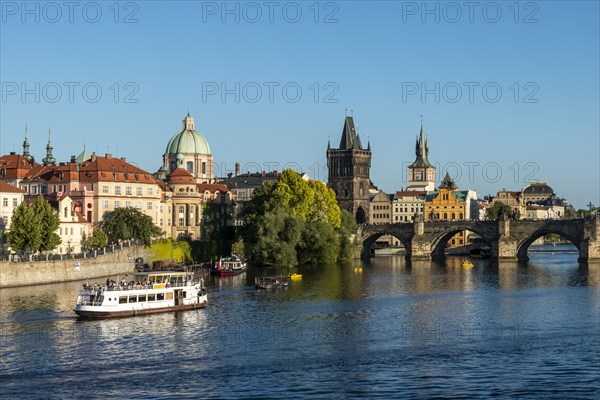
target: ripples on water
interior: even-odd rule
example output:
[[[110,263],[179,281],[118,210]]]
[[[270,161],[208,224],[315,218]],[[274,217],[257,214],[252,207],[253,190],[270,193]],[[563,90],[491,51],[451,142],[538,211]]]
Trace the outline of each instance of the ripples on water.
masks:
[[[85,397],[186,398],[391,398],[396,399],[497,397],[502,398],[568,398],[597,399],[600,394],[600,313],[599,266],[579,267],[576,254],[537,254],[526,265],[475,260],[474,268],[461,268],[459,259],[448,259],[445,263],[415,262],[408,264],[400,257],[377,257],[364,266],[362,273],[354,273],[352,264],[321,267],[299,267],[304,279],[292,282],[287,289],[257,291],[252,287],[254,276],[282,272],[276,269],[250,271],[240,276],[228,278],[208,278],[211,304],[203,310],[103,321],[79,321],[71,311],[81,282],[0,290],[1,355],[0,366],[0,393],[5,398]]]

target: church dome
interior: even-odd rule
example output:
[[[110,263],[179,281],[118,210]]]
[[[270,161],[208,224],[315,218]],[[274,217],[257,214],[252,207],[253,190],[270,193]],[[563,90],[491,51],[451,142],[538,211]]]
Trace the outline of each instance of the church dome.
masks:
[[[210,155],[211,153],[210,148],[207,141],[199,132],[194,129],[194,119],[188,114],[186,117],[182,122],[183,122],[182,130],[174,134],[172,138],[168,142],[165,153],[168,154],[193,154]]]

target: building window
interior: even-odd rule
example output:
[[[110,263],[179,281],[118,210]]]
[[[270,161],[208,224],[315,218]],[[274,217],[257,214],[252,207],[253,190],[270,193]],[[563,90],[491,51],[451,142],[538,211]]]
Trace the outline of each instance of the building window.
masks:
[[[103,207],[104,209],[108,209],[109,207],[109,201],[107,200],[103,200]]]
[[[68,217],[68,208],[66,207],[64,207],[64,216],[65,218]]]
[[[131,207],[131,201],[126,201],[125,203],[125,207],[127,207],[127,208]]]
[[[149,187],[148,189],[147,187],[147,195],[152,195],[153,193],[153,188]]]
[[[13,198],[13,207],[17,207],[18,206],[18,202],[17,198]]]
[[[115,208],[119,208],[120,206],[120,202],[119,200],[115,200],[114,204]]]
[[[443,215],[443,219],[446,220],[448,219],[447,213],[444,213]]]
[[[153,208],[153,203],[151,202],[147,202],[147,209],[150,210]]]
[[[8,198],[3,198],[3,205],[4,207],[8,207]]]
[[[194,172],[193,169],[193,163],[192,161],[188,161],[187,164],[187,170],[189,173],[193,173]]]
[[[109,192],[109,186],[107,185],[103,185],[102,188],[102,193],[104,194],[108,194]]]
[[[452,213],[451,215],[453,221],[454,220],[456,219],[455,214],[456,213]]]
[[[121,187],[119,186],[115,186],[115,195],[121,195]]]
[[[206,162],[202,162],[202,174],[206,174]]]
[[[44,185],[40,187],[41,191],[41,194],[47,194],[47,187],[48,186]]]
[[[172,171],[176,169],[176,163],[175,161],[171,161],[170,164],[170,170]]]
[[[127,185],[125,194],[127,195],[131,195],[132,193],[132,189],[129,185],[128,187]]]
[[[143,195],[143,188],[141,187],[137,187],[136,190],[136,194],[139,196]]]
[[[179,226],[184,226],[184,219],[185,217],[184,212],[184,208],[185,207],[181,206],[179,208]]]
[[[163,220],[161,217],[160,222],[160,226],[163,226]]]
[[[136,208],[138,209],[142,209],[142,203],[141,201],[137,201],[136,204]]]

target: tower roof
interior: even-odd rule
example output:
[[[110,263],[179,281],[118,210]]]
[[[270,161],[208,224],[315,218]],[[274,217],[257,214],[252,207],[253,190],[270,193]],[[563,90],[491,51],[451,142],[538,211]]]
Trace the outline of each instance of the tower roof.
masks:
[[[437,188],[443,189],[454,190],[458,189],[458,187],[454,181],[450,176],[448,172],[447,172],[439,187]]]
[[[180,153],[185,154],[195,154],[210,155],[211,153],[209,145],[203,135],[194,129],[194,119],[188,113],[182,122],[182,130],[179,131],[172,136],[167,145],[165,152],[167,154],[176,154]]]
[[[339,148],[341,150],[348,150],[350,149],[363,150],[362,145],[354,124],[353,117],[349,116],[346,116],[343,130]]]
[[[416,145],[415,149],[416,159],[410,167],[427,168],[433,167],[428,159],[428,145],[427,141],[424,137],[423,125],[421,124],[420,134],[417,138]]]
[[[84,143],[83,150],[77,157],[76,160],[77,163],[81,163],[90,159],[91,158],[91,154],[86,150],[86,146]]]

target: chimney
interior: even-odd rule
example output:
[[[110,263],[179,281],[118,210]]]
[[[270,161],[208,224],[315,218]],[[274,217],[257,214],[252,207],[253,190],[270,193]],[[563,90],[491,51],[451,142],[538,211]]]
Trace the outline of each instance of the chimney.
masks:
[[[112,159],[112,154],[108,153],[106,153],[105,156],[107,159]]]
[[[76,161],[76,157],[75,155],[71,155],[70,161],[71,163],[75,163]]]
[[[123,161],[126,161],[126,157],[121,157],[122,162]]]
[[[12,151],[11,153],[10,151],[10,155],[16,155],[16,152]]]
[[[274,177],[277,177],[278,176],[278,172],[279,171],[275,170],[273,172]]]
[[[96,160],[96,156],[95,152],[92,152],[91,158],[91,162],[94,162]]]
[[[240,164],[241,163],[237,162],[235,164],[235,176],[238,176],[240,173]]]

